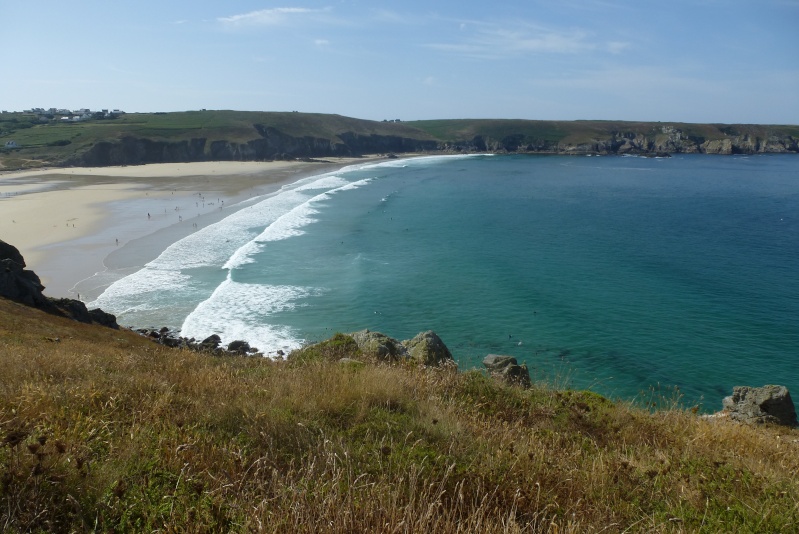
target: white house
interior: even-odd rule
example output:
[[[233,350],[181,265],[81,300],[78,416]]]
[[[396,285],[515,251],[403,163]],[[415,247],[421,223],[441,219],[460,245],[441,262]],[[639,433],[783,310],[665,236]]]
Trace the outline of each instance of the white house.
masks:
[[[5,142],[5,148],[16,148],[18,147],[17,143],[13,140],[10,140]]]

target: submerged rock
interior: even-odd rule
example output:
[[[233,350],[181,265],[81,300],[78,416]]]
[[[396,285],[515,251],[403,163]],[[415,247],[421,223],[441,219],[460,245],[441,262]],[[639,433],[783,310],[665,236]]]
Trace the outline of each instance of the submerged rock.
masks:
[[[756,388],[744,386],[737,386],[733,388],[733,394],[722,401],[724,411],[734,420],[750,423],[771,423],[793,427],[797,426],[797,416],[794,405],[789,392],[785,386],[771,385]]]

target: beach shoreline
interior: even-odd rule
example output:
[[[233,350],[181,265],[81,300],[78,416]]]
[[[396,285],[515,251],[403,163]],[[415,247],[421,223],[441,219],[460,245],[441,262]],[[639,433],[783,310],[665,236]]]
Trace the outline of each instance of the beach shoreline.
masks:
[[[153,259],[174,242],[237,211],[249,199],[273,193],[286,185],[307,177],[332,172],[353,164],[366,164],[381,161],[382,156],[367,156],[359,158],[335,158],[311,161],[171,163],[113,167],[40,169],[0,174],[0,238],[18,248],[27,262],[27,268],[39,274],[48,296],[76,298],[87,301],[93,300],[113,281],[137,270]]]

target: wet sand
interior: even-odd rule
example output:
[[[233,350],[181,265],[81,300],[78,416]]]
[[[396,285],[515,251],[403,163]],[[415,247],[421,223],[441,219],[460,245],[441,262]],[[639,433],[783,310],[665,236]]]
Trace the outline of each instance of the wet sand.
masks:
[[[318,162],[208,162],[93,168],[48,169],[0,174],[0,239],[17,247],[23,255],[29,268],[40,275],[48,296],[93,299],[116,279],[128,272],[133,272],[156,257],[169,245],[187,235],[230,214],[248,199],[277,191],[284,185],[306,177],[333,171],[351,164],[377,161],[377,157],[363,158],[335,158]],[[104,277],[101,273],[113,271],[113,276]]]

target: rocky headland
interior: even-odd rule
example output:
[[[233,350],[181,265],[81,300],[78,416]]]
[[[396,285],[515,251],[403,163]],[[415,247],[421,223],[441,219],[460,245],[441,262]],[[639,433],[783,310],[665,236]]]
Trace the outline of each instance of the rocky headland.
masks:
[[[360,156],[368,154],[395,154],[522,153],[527,154],[590,155],[750,154],[799,153],[799,125],[705,124],[613,121],[566,121],[463,119],[458,120],[370,121],[335,115],[300,113],[220,111],[195,111],[172,113],[129,114],[107,120],[64,124],[41,123],[35,115],[11,114],[0,124],[0,168],[10,169],[40,167],[85,167],[214,161],[261,161]]]

